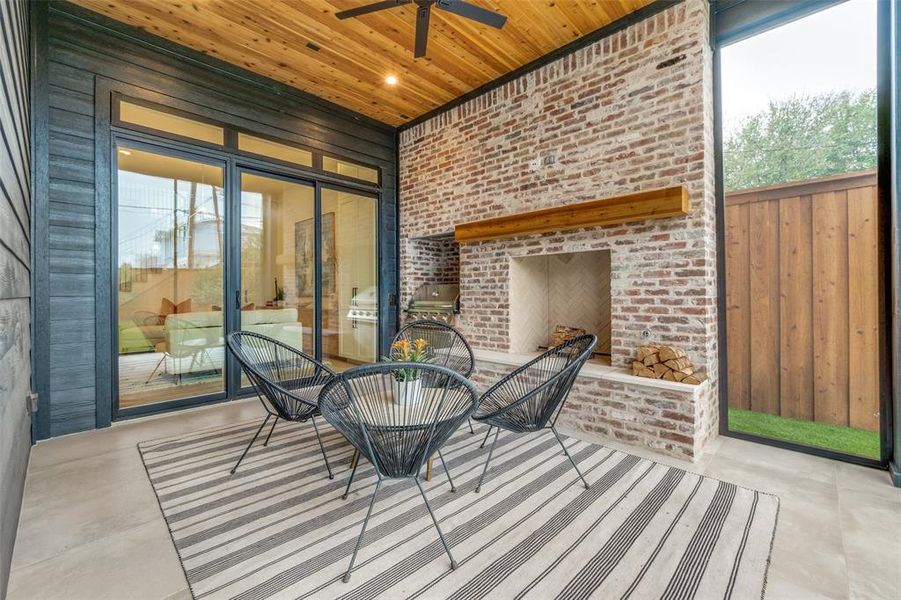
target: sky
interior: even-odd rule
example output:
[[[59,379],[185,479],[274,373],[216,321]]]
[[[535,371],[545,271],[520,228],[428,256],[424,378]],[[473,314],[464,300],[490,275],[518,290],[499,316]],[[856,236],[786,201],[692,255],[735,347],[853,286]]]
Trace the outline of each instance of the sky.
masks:
[[[724,131],[728,133],[743,119],[766,109],[771,100],[847,90],[861,91],[876,88],[876,12],[878,0],[850,0],[836,6],[722,48],[722,88]]]

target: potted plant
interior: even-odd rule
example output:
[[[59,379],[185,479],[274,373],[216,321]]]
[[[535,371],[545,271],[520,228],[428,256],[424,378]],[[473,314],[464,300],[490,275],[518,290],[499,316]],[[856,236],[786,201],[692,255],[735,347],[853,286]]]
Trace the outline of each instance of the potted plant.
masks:
[[[420,399],[422,387],[421,370],[408,368],[394,370],[394,403],[402,405],[415,404]],[[403,362],[426,363],[428,359],[427,347],[429,342],[421,338],[411,342],[407,340],[398,340],[392,344],[390,355],[385,360],[396,362]]]
[[[279,286],[277,278],[275,278],[275,293],[274,302],[277,307],[282,308],[285,306],[285,294],[284,287]]]

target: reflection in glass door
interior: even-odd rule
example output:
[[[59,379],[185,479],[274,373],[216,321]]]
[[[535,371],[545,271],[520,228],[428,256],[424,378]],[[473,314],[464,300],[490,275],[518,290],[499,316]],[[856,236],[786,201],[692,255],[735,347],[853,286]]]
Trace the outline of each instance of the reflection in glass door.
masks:
[[[377,267],[377,198],[346,191],[325,188],[321,190],[322,301],[322,329],[323,361],[334,370],[341,371],[356,365],[377,360],[378,317]]]
[[[314,190],[313,186],[277,178],[242,172],[241,177],[241,287],[240,291],[241,329],[265,335],[311,355],[315,355],[315,261]],[[242,372],[242,387],[250,384]]]
[[[210,394],[224,391],[223,296],[223,219],[224,203],[222,167],[121,146],[117,152],[117,225],[118,393],[120,409]]]

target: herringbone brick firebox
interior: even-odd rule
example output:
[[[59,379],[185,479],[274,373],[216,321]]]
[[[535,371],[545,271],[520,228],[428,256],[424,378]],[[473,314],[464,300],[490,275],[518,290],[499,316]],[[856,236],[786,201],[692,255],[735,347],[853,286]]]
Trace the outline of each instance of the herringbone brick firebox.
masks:
[[[459,244],[461,311],[457,324],[476,349],[479,366],[475,379],[486,385],[525,358],[514,352],[517,314],[511,308],[511,265],[528,256],[609,251],[610,367],[586,365],[561,418],[566,425],[682,457],[696,458],[717,431],[717,333],[712,81],[708,2],[688,0],[402,132],[400,140],[400,189],[402,307],[427,273],[448,271],[428,264],[428,254],[417,240],[452,233],[456,224],[671,186],[685,185],[690,195],[691,213],[682,217]],[[681,346],[710,379],[700,386],[642,380],[626,372],[637,346],[650,341]]]

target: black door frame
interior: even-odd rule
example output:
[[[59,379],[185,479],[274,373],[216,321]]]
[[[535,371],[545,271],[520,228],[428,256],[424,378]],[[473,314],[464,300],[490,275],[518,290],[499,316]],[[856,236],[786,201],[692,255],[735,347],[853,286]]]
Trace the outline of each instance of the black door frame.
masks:
[[[229,395],[227,374],[229,370],[225,364],[223,371],[223,391],[215,393],[147,404],[123,409],[119,406],[118,324],[119,320],[118,291],[118,151],[121,145],[133,149],[218,167],[222,169],[224,196],[224,218],[226,225],[223,242],[227,255],[229,246],[228,215],[229,211],[228,190],[228,161],[202,152],[196,152],[153,142],[125,132],[112,134],[110,164],[110,209],[109,232],[111,241],[110,248],[110,322],[112,355],[110,360],[111,392],[112,404],[111,419],[114,420],[156,412],[226,400]],[[222,298],[224,315],[223,328],[228,324],[231,304],[226,302],[229,296],[227,284],[228,262],[223,255],[223,283]]]
[[[232,217],[231,226],[233,243],[227,248],[230,260],[228,270],[233,286],[227,286],[229,290],[233,290],[229,295],[229,304],[233,306],[233,318],[229,323],[228,332],[240,330],[240,301],[236,302],[231,294],[242,290],[241,273],[241,201],[242,189],[241,180],[244,173],[283,181],[311,188],[313,192],[314,246],[314,321],[312,325],[314,356],[317,360],[321,360],[321,319],[317,316],[321,299],[321,278],[320,201],[319,186],[314,179],[298,177],[282,172],[280,166],[278,171],[269,170],[256,166],[249,166],[240,160],[235,160],[230,172],[233,178],[230,192],[226,193],[232,208]],[[234,398],[254,394],[252,386],[242,388],[240,368],[232,355],[227,353],[229,387]]]
[[[893,361],[891,321],[892,292],[893,282],[890,270],[892,218],[889,210],[892,202],[891,177],[891,79],[890,2],[880,2],[877,11],[877,134],[878,198],[880,214],[882,293],[880,299],[880,371],[880,458],[876,459],[762,436],[728,430],[728,415],[729,411],[726,326],[725,202],[723,156],[721,73],[721,50],[724,46],[779,26],[835,4],[834,0],[809,0],[797,4],[794,10],[774,15],[765,2],[753,7],[750,3],[741,6],[750,12],[759,11],[759,15],[743,14],[741,18],[749,23],[736,30],[736,35],[717,38],[716,15],[711,18],[711,42],[713,49],[713,74],[715,183],[717,222],[718,319],[719,375],[719,431],[721,435],[870,467],[887,469],[894,450],[893,439],[896,416],[893,410],[893,383],[891,373]]]

